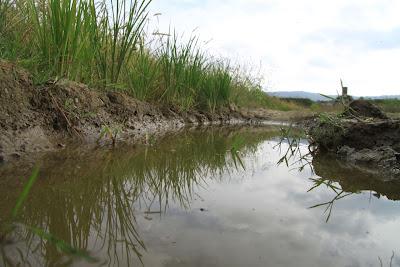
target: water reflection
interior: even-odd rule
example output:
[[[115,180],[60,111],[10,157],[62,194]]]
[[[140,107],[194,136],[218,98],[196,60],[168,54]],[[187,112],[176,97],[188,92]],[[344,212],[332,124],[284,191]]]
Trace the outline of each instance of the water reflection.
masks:
[[[383,196],[393,200],[400,200],[400,180],[397,180],[390,177],[382,176],[369,172],[364,169],[360,169],[356,168],[352,165],[348,164],[329,155],[325,156],[317,155],[312,159],[312,166],[317,178],[309,178],[315,185],[308,191],[310,192],[321,186],[324,186],[334,192],[334,196],[332,199],[325,202],[316,204],[310,207],[311,208],[325,207],[324,213],[326,213],[327,217],[326,221],[328,222],[332,214],[335,202],[355,194],[360,194],[367,191],[370,193],[370,197],[380,198]]]
[[[326,181],[337,182],[344,191],[354,193],[359,193],[363,191],[372,191],[374,196],[378,198],[384,196],[392,200],[400,200],[400,180],[382,175],[378,175],[375,173],[371,173],[362,169],[358,169],[351,165],[329,156],[319,156],[314,158],[313,163],[316,174]]]
[[[194,131],[186,131],[165,137],[152,146],[121,146],[111,150],[86,149],[81,147],[43,157],[40,176],[23,208],[18,221],[25,226],[35,226],[78,249],[88,252],[99,261],[91,263],[75,255],[67,255],[51,242],[20,226],[8,242],[1,242],[0,265],[67,266],[107,265],[112,266],[243,266],[352,266],[379,265],[379,256],[386,265],[394,249],[393,267],[399,263],[397,247],[400,237],[396,230],[400,222],[398,204],[386,198],[395,200],[400,188],[399,183],[376,178],[329,158],[316,157],[312,159],[312,169],[298,160],[308,152],[308,143],[303,139],[298,142],[300,150],[289,164],[277,165],[282,156],[277,146],[280,140],[278,128],[208,128]],[[6,221],[22,185],[10,182],[28,176],[32,166],[0,167],[0,194],[5,198],[0,204],[0,222]],[[281,143],[281,152],[288,151],[288,144]],[[300,173],[295,167],[302,167]]]
[[[178,202],[182,208],[189,208],[196,187],[206,186],[205,177],[219,178],[223,172],[228,173],[244,167],[240,157],[254,152],[261,141],[277,134],[275,127],[268,131],[257,129],[236,130],[219,128],[211,128],[191,132],[179,133],[179,137],[168,136],[155,145],[143,147],[119,147],[110,151],[73,149],[59,154],[50,155],[43,159],[43,165],[38,183],[30,193],[29,201],[24,205],[20,220],[25,225],[37,227],[76,248],[107,256],[106,262],[109,266],[134,264],[141,260],[142,253],[147,250],[137,228],[136,215],[141,214],[164,214],[170,202]],[[36,236],[21,226],[13,235],[13,243],[2,248],[3,259],[10,265],[19,262],[34,262],[49,266],[60,265],[69,265],[73,259],[68,257],[53,244]],[[1,206],[3,214],[9,214],[8,208],[17,196],[2,186],[3,195],[8,195],[8,202]],[[11,261],[16,255],[8,256],[7,251],[20,252],[15,262]],[[1,176],[12,175],[4,169]]]
[[[313,175],[309,178],[312,183],[312,187],[306,192],[311,192],[322,186],[333,192],[332,199],[311,206],[310,208],[314,208],[325,207],[324,212],[327,216],[326,222],[328,222],[331,216],[335,202],[354,194],[359,194],[365,191],[369,191],[371,196],[379,198],[383,195],[392,200],[400,200],[400,180],[391,177],[369,172],[362,167],[358,168],[339,159],[331,155],[319,154],[317,148],[309,144],[302,131],[291,127],[281,129],[279,141],[275,147],[279,150],[281,157],[278,162],[278,165],[284,164],[289,168],[295,169],[301,172],[305,169],[309,169]]]

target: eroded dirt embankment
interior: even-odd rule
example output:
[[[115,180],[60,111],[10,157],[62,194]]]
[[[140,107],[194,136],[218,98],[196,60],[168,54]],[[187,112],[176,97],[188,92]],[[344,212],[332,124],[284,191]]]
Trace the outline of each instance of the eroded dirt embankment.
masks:
[[[253,124],[262,123],[268,120],[296,119],[298,115],[294,112],[284,114],[279,112],[260,109],[256,110],[239,110],[234,107],[211,114],[211,113],[197,111],[183,112],[170,107],[157,106],[142,102],[120,92],[108,92],[90,89],[85,85],[65,80],[35,86],[28,72],[8,62],[0,61],[0,163],[27,156],[35,152],[49,151],[64,148],[69,142],[79,140],[86,143],[107,143],[112,142],[116,139],[132,142],[147,142],[155,135],[182,128],[186,125],[207,124]]]
[[[309,128],[308,132],[312,140],[319,148],[319,154],[334,153],[339,158],[349,163],[375,174],[379,174],[389,178],[391,177],[400,178],[400,120],[388,118],[384,113],[375,106],[366,101],[357,100],[351,103],[348,111],[342,117],[327,119],[315,119]]]

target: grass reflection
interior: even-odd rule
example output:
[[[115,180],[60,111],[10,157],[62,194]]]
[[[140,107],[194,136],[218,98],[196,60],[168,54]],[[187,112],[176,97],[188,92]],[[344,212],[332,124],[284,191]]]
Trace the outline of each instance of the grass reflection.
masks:
[[[335,181],[327,180],[323,178],[313,179],[315,178],[310,178],[310,180],[314,182],[314,186],[310,188],[307,192],[310,192],[319,187],[323,185],[332,190],[335,194],[335,195],[332,200],[318,204],[311,206],[310,209],[321,207],[326,207],[325,211],[323,212],[327,214],[326,222],[328,222],[331,216],[334,204],[337,201],[348,196],[352,195],[354,193],[347,193],[339,187],[335,185]]]
[[[280,138],[275,148],[279,150],[281,155],[278,165],[283,164],[300,172],[305,170],[309,170],[314,178],[310,178],[312,185],[308,192],[312,192],[323,186],[332,192],[333,198],[327,201],[313,205],[309,208],[318,208],[325,207],[324,213],[327,215],[326,222],[330,221],[334,206],[336,202],[354,194],[359,194],[366,191],[371,193],[371,196],[379,197],[383,195],[393,200],[400,200],[400,182],[393,179],[375,174],[356,167],[338,159],[333,155],[324,155],[320,153],[316,153],[318,148],[309,145],[302,132],[290,127],[281,130]]]
[[[167,136],[152,146],[120,146],[110,150],[91,150],[79,148],[61,153],[50,155],[43,160],[41,173],[25,202],[20,207],[20,221],[25,225],[35,226],[35,232],[18,227],[8,244],[1,243],[2,259],[9,266],[19,265],[61,266],[70,264],[80,259],[66,255],[51,239],[62,240],[66,244],[81,251],[90,251],[92,256],[109,255],[106,259],[102,258],[103,264],[111,266],[140,264],[142,255],[147,249],[140,235],[137,218],[147,212],[156,212],[162,215],[166,212],[170,201],[178,202],[183,208],[189,208],[196,188],[206,186],[205,179],[211,177],[216,180],[223,173],[241,170],[245,165],[241,158],[256,151],[259,144],[265,139],[276,135],[276,131],[267,131],[263,129],[250,129],[209,128],[201,130],[184,132],[176,136]],[[15,202],[17,197],[13,194],[14,190],[0,189],[6,195],[9,203]],[[7,206],[3,204],[0,208],[2,214],[7,214]]]

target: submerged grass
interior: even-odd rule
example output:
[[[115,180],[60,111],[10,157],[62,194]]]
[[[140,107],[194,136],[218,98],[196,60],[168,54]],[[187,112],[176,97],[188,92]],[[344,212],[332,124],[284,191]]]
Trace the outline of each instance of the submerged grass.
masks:
[[[285,110],[294,109],[295,105],[271,98],[262,91],[259,81],[241,73],[226,60],[214,58],[203,50],[197,37],[193,37],[186,41],[174,31],[164,34],[149,34],[146,26],[149,19],[148,8],[152,0],[37,0],[0,0],[0,58],[14,61],[31,71],[38,83],[44,82],[51,78],[64,78],[89,84],[96,87],[118,90],[125,90],[133,96],[142,100],[171,105],[183,110],[194,109],[206,109],[213,111],[233,103],[239,106],[261,107]]]

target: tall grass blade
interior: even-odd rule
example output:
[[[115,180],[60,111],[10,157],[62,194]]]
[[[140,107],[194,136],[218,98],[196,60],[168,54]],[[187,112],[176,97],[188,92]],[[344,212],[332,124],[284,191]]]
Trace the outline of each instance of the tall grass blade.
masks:
[[[36,180],[38,176],[39,172],[39,168],[40,167],[36,166],[33,171],[23,189],[17,200],[16,204],[12,211],[12,217],[14,220],[17,216],[21,208],[21,207],[26,200],[30,191]]]

